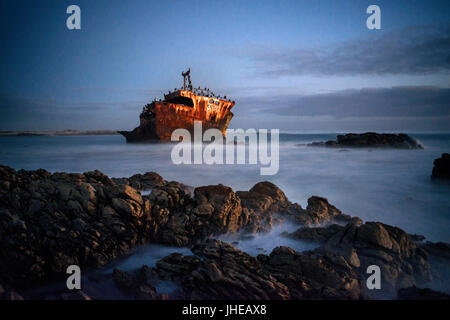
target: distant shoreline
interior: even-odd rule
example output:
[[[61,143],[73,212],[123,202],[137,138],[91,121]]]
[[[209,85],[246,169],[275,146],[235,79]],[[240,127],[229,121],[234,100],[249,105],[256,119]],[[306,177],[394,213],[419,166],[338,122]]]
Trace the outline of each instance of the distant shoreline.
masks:
[[[120,130],[88,130],[84,131],[76,130],[69,130],[45,130],[41,131],[27,130],[4,130],[0,131],[0,137],[5,136],[64,136],[87,135],[121,135],[117,132]],[[333,135],[346,134],[343,132],[304,132],[300,133],[294,132],[280,132],[280,134],[285,135],[302,135],[333,134]],[[411,132],[405,131],[406,133],[411,134],[423,134],[427,135],[440,134],[450,134],[450,132],[431,131],[427,132]]]
[[[72,130],[68,130],[58,131],[50,130],[48,131],[0,131],[0,136],[62,136],[85,135],[118,135],[119,133],[115,130],[90,130],[86,131]]]

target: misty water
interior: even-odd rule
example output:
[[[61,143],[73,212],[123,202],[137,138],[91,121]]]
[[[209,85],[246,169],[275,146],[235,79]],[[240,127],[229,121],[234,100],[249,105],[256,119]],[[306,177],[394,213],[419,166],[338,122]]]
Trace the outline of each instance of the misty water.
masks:
[[[165,179],[178,181],[194,187],[219,183],[230,186],[235,190],[247,190],[260,181],[268,180],[280,187],[291,201],[297,202],[304,208],[310,196],[315,195],[326,197],[334,205],[345,213],[359,217],[366,221],[378,221],[400,227],[409,233],[425,235],[428,240],[450,242],[450,183],[430,181],[434,158],[440,157],[442,153],[450,151],[450,134],[410,134],[424,145],[424,150],[368,149],[339,149],[305,146],[309,142],[335,139],[337,134],[280,134],[279,172],[272,176],[260,176],[260,165],[174,165],[170,156],[174,143],[127,144],[122,136],[116,135],[92,136],[40,136],[0,137],[0,164],[27,170],[43,168],[49,171],[82,172],[98,169],[111,177],[128,177],[136,173],[155,171]],[[275,227],[272,232],[248,238],[225,235],[219,238],[252,255],[267,254],[276,246],[285,245],[299,251],[311,249],[314,245],[288,239],[280,235],[284,231],[293,231],[297,226],[285,225]],[[114,262],[114,266],[126,270],[132,270],[145,264],[153,267],[158,260],[172,252],[190,253],[188,249],[150,245],[139,248],[127,257]],[[113,271],[110,267],[105,269],[106,273]]]
[[[425,235],[429,240],[450,242],[450,185],[446,183],[432,182],[430,178],[434,159],[446,152],[450,152],[450,134],[410,134],[424,145],[425,150],[365,149],[335,149],[303,146],[308,142],[335,139],[336,134],[280,134],[280,161],[278,174],[271,176],[260,176],[260,165],[173,165],[169,154],[174,145],[169,143],[135,144],[126,144],[124,138],[118,135],[100,136],[44,136],[0,137],[0,163],[18,169],[34,169],[43,168],[49,171],[82,172],[97,169],[112,177],[125,177],[154,170],[168,180],[175,180],[194,187],[220,183],[230,186],[235,190],[248,190],[257,182],[267,180],[276,184],[284,191],[290,200],[305,207],[309,196],[316,195],[325,197],[334,205],[345,213],[358,216],[367,221],[379,221],[401,227],[408,232]]]
[[[193,187],[220,183],[230,186],[235,190],[247,190],[260,181],[268,180],[280,187],[291,201],[296,202],[305,207],[310,196],[315,195],[326,197],[334,205],[345,213],[359,217],[366,221],[379,221],[397,226],[410,233],[425,235],[428,240],[450,242],[450,184],[430,181],[430,176],[434,159],[450,149],[450,134],[411,134],[424,145],[425,150],[365,149],[337,149],[305,146],[312,141],[335,140],[337,134],[280,134],[279,172],[272,176],[260,176],[260,165],[173,165],[170,156],[174,143],[127,144],[122,136],[116,135],[92,136],[40,136],[0,137],[0,163],[18,169],[32,170],[42,168],[49,171],[82,172],[98,169],[111,177],[128,177],[136,173],[155,171],[165,179],[179,181]],[[135,249],[127,256],[114,261],[103,269],[91,272],[84,277],[88,294],[105,298],[128,298],[115,288],[111,276],[113,268],[131,271],[145,265],[153,268],[157,261],[173,252],[192,254],[189,249],[154,245],[147,245]],[[217,237],[252,255],[269,254],[276,246],[285,245],[299,251],[313,249],[315,245],[282,237],[282,233],[294,231],[297,227],[292,225],[278,225],[271,232],[251,237],[242,237],[238,234]],[[161,282],[153,284],[159,292],[169,293],[177,289],[172,282]],[[152,190],[144,190],[142,194],[148,194]]]

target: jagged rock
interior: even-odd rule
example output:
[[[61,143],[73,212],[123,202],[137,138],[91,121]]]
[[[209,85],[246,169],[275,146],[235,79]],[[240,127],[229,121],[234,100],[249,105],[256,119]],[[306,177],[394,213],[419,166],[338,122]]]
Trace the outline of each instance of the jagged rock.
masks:
[[[299,214],[303,214],[304,211],[299,204],[292,204],[281,190],[277,186],[270,182],[265,181],[258,183],[248,191],[237,191],[236,193],[240,200],[243,208],[245,230],[249,232],[270,231],[274,223],[280,222],[285,219],[293,219],[292,217]]]
[[[132,288],[134,284],[134,278],[129,274],[128,273],[121,270],[115,268],[113,271],[113,279],[118,286],[125,288]]]
[[[432,255],[436,257],[450,261],[450,244],[442,242],[433,243],[428,241],[423,245],[419,247],[425,250],[427,254]]]
[[[0,165],[0,244],[2,248],[0,255],[0,273],[2,280],[17,286],[25,286],[50,278],[63,276],[68,265],[75,264],[85,267],[98,267],[128,252],[130,248],[148,242],[154,242],[179,246],[186,246],[196,243],[206,237],[239,231],[258,232],[270,230],[277,216],[289,219],[304,215],[306,211],[289,201],[281,190],[269,182],[258,183],[249,192],[234,192],[231,188],[221,185],[200,187],[195,189],[192,196],[188,187],[178,182],[166,182],[158,175],[152,172],[128,178],[110,179],[99,171],[93,171],[82,174],[58,173],[51,174],[44,170],[28,171],[15,169]],[[152,187],[150,195],[143,197],[133,185],[139,188]]]
[[[210,239],[199,245],[193,246],[192,251],[197,256],[185,256],[181,254],[172,254],[159,261],[154,273],[160,278],[174,281],[182,286],[185,299],[329,299],[360,299],[362,291],[359,279],[343,257],[319,254],[314,252],[298,253],[287,247],[276,248],[269,256],[261,255],[255,258],[221,241]]]
[[[360,299],[364,297],[364,293],[361,282],[357,274],[347,260],[343,256],[330,253],[322,253],[318,251],[308,251],[299,253],[287,247],[279,247],[274,249],[268,257],[261,255],[257,257],[264,264],[264,269],[269,271],[274,277],[288,287],[293,299]]]
[[[450,295],[427,288],[422,289],[415,286],[411,286],[411,287],[399,289],[397,297],[400,300],[450,300]]]
[[[128,178],[112,178],[111,180],[115,182],[116,184],[121,185],[128,185],[139,191],[151,189],[155,187],[160,187],[167,183],[160,175],[154,172],[147,172],[143,174],[136,174]]]
[[[326,198],[315,196],[313,196],[308,199],[308,203],[305,213],[295,216],[295,221],[304,225],[308,226],[319,225],[333,221],[338,222],[349,222],[352,218],[348,215],[344,214],[338,209],[329,203]]]
[[[432,173],[431,178],[434,179],[446,179],[446,180],[450,179],[450,154],[446,153],[443,153],[441,157],[434,160],[434,166],[432,170]]]
[[[333,221],[341,223],[346,223],[350,221],[351,217],[343,213],[335,207],[328,203],[326,198],[315,196],[309,198],[306,210],[302,209],[297,203],[291,203],[280,188],[269,182],[265,181],[257,184],[248,191],[238,191],[236,193],[241,200],[242,207],[249,210],[250,218],[258,221],[251,224],[261,226],[262,230],[270,230],[271,224],[285,220],[309,226],[315,225],[319,225]]]
[[[161,296],[158,296],[156,290],[149,282],[149,268],[146,266],[144,266],[132,274],[123,271],[118,269],[114,269],[113,274],[113,279],[117,286],[121,289],[130,294],[132,294],[135,299],[144,300],[154,300],[161,299]]]
[[[238,231],[245,223],[239,198],[236,195],[231,188],[222,185],[199,187],[194,190],[194,198],[191,198],[190,192],[181,184],[172,182],[160,187],[154,188],[149,196],[150,201],[152,204],[152,211],[151,220],[149,224],[149,232],[153,235],[153,239],[158,242],[179,246],[185,246],[194,243],[206,236]]]
[[[423,146],[413,138],[406,134],[382,134],[371,132],[368,132],[360,134],[351,133],[343,135],[338,135],[336,141],[331,140],[324,142],[313,142],[310,146],[339,147],[366,147],[387,148],[410,149],[423,149]]]
[[[61,297],[62,300],[92,300],[92,298],[87,295],[87,294],[80,290],[76,290],[76,291],[68,293],[62,293],[60,297]]]
[[[362,225],[349,224],[340,231],[331,236],[319,250],[323,252],[329,252],[346,254],[351,253],[354,257],[354,259],[358,258],[360,266],[356,271],[363,277],[368,266],[373,265],[380,266],[383,291],[386,293],[396,292],[398,288],[429,282],[432,278],[429,264],[427,261],[426,253],[420,248],[416,244],[407,233],[400,229],[377,222],[367,222]]]
[[[0,300],[24,300],[24,299],[21,294],[20,294],[15,290],[11,288],[8,286],[3,286],[0,282]]]
[[[144,268],[137,274],[126,274],[115,271],[114,279],[117,284],[137,297],[144,299],[167,298],[157,294],[148,280],[152,277],[168,278],[182,285],[184,298],[193,298],[300,299],[358,299],[366,297],[361,285],[366,276],[367,265],[378,264],[382,271],[382,286],[393,292],[399,288],[424,283],[433,277],[440,279],[446,276],[430,272],[429,258],[439,257],[441,265],[448,269],[450,250],[447,244],[419,243],[418,239],[397,228],[374,222],[363,223],[360,219],[346,215],[321,197],[310,197],[306,210],[290,201],[278,187],[269,182],[260,182],[248,191],[235,191],[221,184],[196,188],[193,193],[187,186],[177,182],[166,182],[158,174],[150,173],[132,178],[110,179],[97,170],[81,174],[56,173],[51,174],[44,170],[26,171],[0,166],[0,271],[0,281],[3,286],[3,298],[19,298],[10,288],[22,289],[35,283],[66,276],[65,272],[68,265],[75,264],[83,268],[101,266],[116,258],[129,252],[130,248],[149,242],[183,246],[193,245],[194,256],[171,255],[158,262],[154,275]],[[275,249],[269,256],[261,255],[256,259],[230,246],[217,241],[201,242],[206,238],[225,233],[268,231],[274,224],[283,221],[297,222],[304,227],[291,236],[323,243],[317,250],[300,253],[284,247]],[[148,195],[142,196],[137,189],[150,187],[153,191]]]
[[[275,203],[282,204],[280,205],[287,203],[288,201],[287,197],[285,195],[282,190],[272,183],[267,181],[263,181],[265,182],[260,182],[258,183],[249,190],[250,193],[256,193],[270,197],[273,201]]]
[[[240,226],[239,221],[242,214],[242,209],[240,200],[236,195],[231,188],[221,185],[209,186],[196,188],[194,192],[196,205],[192,211],[194,215],[211,218],[206,220],[209,224],[214,233],[215,229],[218,233],[235,232],[239,229]]]
[[[434,243],[428,242],[418,244],[419,249],[422,250],[427,260],[431,267],[431,272],[433,279],[434,288],[438,290],[444,291],[448,292],[448,279],[450,279],[450,244],[444,243],[442,242]]]
[[[360,219],[354,219],[345,227],[333,224],[326,227],[310,228],[304,227],[286,236],[296,239],[314,241],[324,243],[316,251],[325,254],[335,254],[342,255],[357,274],[362,278],[366,277],[366,270],[369,265],[378,265],[381,270],[383,293],[392,296],[398,288],[419,284],[423,284],[438,276],[431,272],[431,267],[428,259],[428,255],[435,255],[445,260],[440,263],[445,267],[449,265],[450,251],[447,244],[436,244],[428,243],[424,245],[415,244],[416,239],[398,228],[375,222],[368,222],[362,225]]]
[[[199,241],[204,238],[221,234],[242,231],[251,233],[269,231],[275,223],[287,220],[308,225],[319,224],[334,221],[338,222],[349,221],[350,217],[344,214],[328,203],[326,199],[317,197],[311,197],[307,210],[303,210],[298,204],[291,203],[280,189],[270,182],[260,182],[248,191],[239,191],[235,193],[231,188],[221,185],[213,185],[195,188],[193,199],[183,185],[175,183],[168,183],[161,187],[155,187],[148,197],[152,205],[152,211],[149,231],[155,241],[178,246],[186,246]]]
[[[420,242],[425,240],[425,236],[416,234],[410,234],[411,239],[416,242]]]
[[[0,274],[3,280],[16,286],[26,286],[56,275],[63,275],[68,265],[75,264],[82,266],[97,267],[127,252],[129,248],[147,241],[150,237],[145,232],[145,224],[150,214],[148,200],[144,201],[139,193],[131,187],[117,184],[99,171],[94,171],[83,174],[49,173],[44,170],[28,171],[21,170],[17,171],[0,165],[0,185],[6,186],[0,190]]]
[[[228,244],[215,240],[208,240],[203,244],[194,246],[192,251],[200,257],[172,254],[157,263],[156,274],[163,279],[169,279],[181,284],[184,292],[184,299],[246,299],[254,300],[265,299],[290,299],[289,289],[279,282],[263,269],[259,261],[255,258],[239,250]]]
[[[24,300],[24,298],[18,292],[14,290],[11,290],[4,294],[4,300]]]
[[[288,237],[294,239],[309,241],[316,242],[324,242],[332,236],[343,229],[345,227],[335,224],[333,224],[327,227],[317,227],[313,228],[309,227],[303,227],[293,232],[286,235]]]

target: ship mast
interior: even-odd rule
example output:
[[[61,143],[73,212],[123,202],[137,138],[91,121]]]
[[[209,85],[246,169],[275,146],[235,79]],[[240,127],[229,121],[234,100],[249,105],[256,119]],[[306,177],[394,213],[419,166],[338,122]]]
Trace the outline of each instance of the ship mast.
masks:
[[[184,78],[183,90],[186,90],[186,77],[188,80],[188,87],[191,92],[192,90],[192,85],[190,75],[190,68],[187,68],[189,69],[186,72],[182,72],[183,80]]]

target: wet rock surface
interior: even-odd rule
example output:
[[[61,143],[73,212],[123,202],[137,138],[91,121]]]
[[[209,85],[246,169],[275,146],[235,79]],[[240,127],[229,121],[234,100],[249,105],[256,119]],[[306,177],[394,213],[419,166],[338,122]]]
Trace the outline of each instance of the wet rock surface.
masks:
[[[322,246],[314,250],[302,252],[297,252],[287,247],[277,247],[268,255],[259,255],[254,258],[228,244],[211,239],[192,248],[193,256],[186,256],[179,254],[173,254],[159,261],[155,270],[155,276],[177,282],[183,289],[182,297],[188,299],[227,299],[234,296],[240,299],[266,299],[267,296],[256,294],[262,286],[261,282],[266,284],[268,280],[271,288],[277,291],[270,291],[271,299],[345,299],[396,298],[396,294],[399,289],[428,283],[433,278],[427,257],[432,254],[438,254],[444,261],[446,268],[450,265],[448,257],[448,247],[444,244],[437,245],[429,243],[425,246],[417,245],[408,234],[397,228],[375,222],[371,222],[363,224],[359,221],[354,221],[345,226],[333,224],[326,228],[314,228],[321,237],[312,239],[323,242]],[[380,266],[382,295],[366,290],[367,268],[370,264]],[[430,246],[436,251],[431,251]],[[435,250],[444,251],[439,253]]]
[[[157,294],[156,290],[150,282],[151,275],[148,266],[143,266],[131,274],[118,269],[114,269],[113,273],[113,277],[114,281],[119,288],[129,294],[132,298],[142,300],[158,300],[163,299],[163,296]]]
[[[42,169],[34,171],[15,170],[5,166],[0,166],[0,274],[4,281],[21,286],[61,276],[69,264],[75,264],[84,267],[99,267],[116,258],[125,254],[133,247],[150,242],[181,246],[189,246],[209,236],[240,231],[257,232],[270,230],[277,214],[281,216],[278,220],[291,219],[308,223],[318,223],[336,216],[339,212],[327,213],[320,209],[303,210],[299,205],[291,203],[280,189],[268,182],[260,182],[248,192],[234,192],[229,186],[215,185],[196,188],[192,197],[189,187],[177,182],[168,182],[154,172],[135,175],[129,178],[110,178],[99,171],[87,172],[83,174],[56,173],[52,174]],[[153,191],[147,196],[142,196],[139,190],[149,189]]]
[[[233,296],[242,299],[265,299],[266,297],[255,294],[262,285],[254,277],[261,277],[266,280],[270,278],[271,288],[277,289],[271,299],[343,299],[396,298],[397,291],[402,288],[429,283],[433,278],[427,258],[430,254],[437,254],[426,247],[417,245],[409,235],[400,229],[375,222],[362,223],[356,220],[344,226],[333,224],[327,227],[308,228],[313,231],[314,237],[305,237],[310,240],[324,243],[318,248],[310,251],[297,252],[287,247],[277,247],[268,255],[258,255],[255,259],[228,244],[212,239],[192,248],[193,256],[174,254],[167,257],[158,262],[155,273],[159,277],[176,281],[183,289],[183,298],[198,298],[227,299]],[[366,289],[367,267],[372,265],[380,266],[382,295]],[[437,250],[444,250],[444,254],[439,254],[448,268],[450,260],[446,256],[448,248],[441,244]],[[224,291],[220,289],[222,285],[232,291]],[[287,289],[288,293],[278,285],[283,284]],[[300,234],[306,232],[307,228],[302,227]]]
[[[334,147],[364,147],[387,148],[410,149],[423,149],[423,146],[417,141],[406,134],[392,134],[369,132],[359,134],[351,133],[343,135],[338,135],[336,140],[331,140],[324,142],[314,142],[309,146]]]
[[[0,283],[0,300],[24,300],[24,299],[21,294],[20,294],[15,290],[14,289],[4,285]]]
[[[329,239],[332,236],[345,228],[345,227],[335,224],[333,224],[327,227],[302,227],[294,232],[285,234],[285,236],[294,239],[322,243]]]
[[[450,250],[448,244],[423,242],[421,237],[408,235],[400,229],[377,222],[363,222],[358,218],[344,214],[325,198],[314,196],[309,199],[306,209],[289,201],[281,189],[269,182],[260,182],[248,191],[234,191],[229,187],[218,184],[193,189],[176,181],[166,181],[153,171],[128,178],[110,178],[98,171],[87,172],[82,174],[50,173],[44,170],[26,171],[0,165],[0,296],[3,299],[20,299],[22,290],[66,277],[66,267],[75,263],[84,269],[96,269],[119,257],[128,254],[132,248],[147,243],[156,243],[182,247],[191,247],[192,255],[171,254],[157,262],[155,268],[144,267],[131,273],[115,269],[112,276],[115,285],[133,299],[363,299],[373,297],[365,288],[366,268],[370,265],[380,265],[384,291],[395,296],[399,289],[427,284],[431,280],[446,277],[439,270],[449,268]],[[297,252],[287,247],[277,247],[268,255],[252,256],[226,243],[212,239],[217,235],[236,233],[242,236],[271,230],[274,225],[287,222],[299,225],[298,231],[285,235],[293,239],[321,243],[316,250]],[[174,293],[158,292],[155,285],[162,281],[170,281],[180,288]],[[90,299],[89,293],[78,292],[58,297],[62,299]],[[430,260],[437,261],[439,269],[433,270]],[[143,196],[140,191],[149,189],[151,193]]]
[[[366,271],[369,266],[374,265],[379,266],[381,273],[381,285],[385,294],[394,293],[400,288],[418,284],[423,284],[432,280],[430,266],[427,260],[427,255],[425,250],[421,248],[412,240],[410,236],[401,229],[377,222],[367,222],[361,225],[350,224],[328,239],[320,250],[341,253],[350,258],[361,276],[365,276]]]
[[[230,299],[261,300],[274,299],[278,300],[295,299],[359,299],[364,297],[360,279],[343,257],[311,251],[299,253],[287,247],[276,247],[270,255],[259,255],[255,257],[237,249],[231,245],[218,240],[209,239],[202,243],[192,247],[192,255],[188,256],[177,253],[172,254],[160,260],[152,271],[151,276],[155,279],[172,281],[180,285],[180,290],[177,294],[177,298],[188,299]],[[133,283],[133,277],[125,272],[126,283]]]
[[[127,252],[129,248],[146,242],[148,238],[145,221],[149,218],[151,206],[148,199],[143,199],[137,190],[129,186],[116,184],[110,179],[99,171],[89,172],[83,174],[49,173],[43,170],[31,171],[16,171],[3,165],[0,169],[0,247],[0,274],[4,280],[15,285],[23,286],[43,280],[47,280],[64,273],[69,264],[97,267]]]
[[[450,154],[446,153],[443,153],[441,157],[434,160],[434,166],[432,170],[432,173],[431,178],[434,179],[450,180]]]
[[[223,242],[211,239],[199,245],[193,246],[192,251],[197,256],[186,256],[179,254],[173,254],[159,261],[155,271],[158,277],[174,281],[180,284],[183,289],[183,297],[189,299],[249,299],[253,300],[260,299],[289,299],[290,295],[287,287],[267,272],[257,258],[251,256]]]
[[[398,299],[401,300],[450,300],[450,295],[440,292],[435,291],[427,288],[422,289],[415,287],[417,286],[412,286],[407,288],[403,288],[398,291]]]

